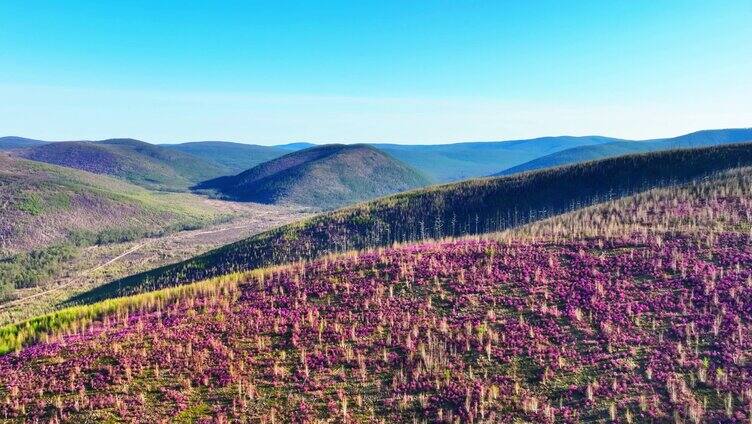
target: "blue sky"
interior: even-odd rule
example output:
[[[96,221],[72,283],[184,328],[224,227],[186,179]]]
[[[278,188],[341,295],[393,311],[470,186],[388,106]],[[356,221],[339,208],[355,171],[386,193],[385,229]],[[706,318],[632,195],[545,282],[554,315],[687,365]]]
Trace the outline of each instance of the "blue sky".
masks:
[[[752,1],[458,1],[228,2],[136,1],[120,2],[62,1],[50,2],[2,0],[0,12],[0,133],[48,139],[86,139],[132,137],[154,142],[198,140],[229,140],[265,144],[295,141],[432,143],[474,140],[495,140],[559,134],[598,134],[636,138],[674,135],[700,128],[752,127]]]

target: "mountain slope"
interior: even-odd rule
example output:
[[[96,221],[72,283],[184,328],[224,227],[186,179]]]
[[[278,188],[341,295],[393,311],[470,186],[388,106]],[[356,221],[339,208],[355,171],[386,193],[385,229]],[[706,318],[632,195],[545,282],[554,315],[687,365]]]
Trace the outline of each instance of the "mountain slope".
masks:
[[[595,145],[575,147],[540,157],[525,163],[505,169],[505,170],[494,175],[510,175],[515,173],[599,159],[632,153],[636,153],[683,148],[700,147],[742,142],[752,141],[752,129],[725,129],[723,130],[704,130],[672,138],[642,141],[618,141]]]
[[[5,150],[10,150],[43,145],[48,143],[43,141],[13,136],[6,136],[4,137],[0,137],[0,151]]]
[[[79,141],[55,142],[19,150],[15,154],[27,159],[74,168],[95,173],[119,177],[144,187],[171,190],[185,190],[196,182],[224,174],[225,170],[219,166],[188,154],[132,139],[113,139],[100,141]]]
[[[192,142],[170,145],[161,145],[161,147],[181,151],[214,163],[226,170],[227,175],[236,174],[253,167],[261,163],[274,159],[285,154],[290,153],[288,149],[271,146],[265,146],[219,141],[203,141],[201,142]]]
[[[568,136],[546,137],[524,140],[514,140],[498,142],[476,142],[439,145],[413,145],[373,144],[379,149],[408,164],[437,182],[450,182],[475,177],[486,176],[499,170],[500,168],[512,166],[558,151],[577,146],[588,145],[597,145],[617,141],[619,139],[597,136],[574,137]]]
[[[469,239],[426,243],[347,255],[244,274],[234,274],[189,286],[68,310],[0,330],[0,352],[19,351],[0,357],[0,387],[6,388],[0,414],[13,420],[131,421],[251,421],[268,416],[268,422],[524,422],[547,423],[644,422],[741,423],[749,421],[750,329],[752,325],[752,246],[749,240],[752,175],[749,168],[685,187],[658,190],[590,209],[588,225],[596,225],[611,212],[626,226],[594,238],[570,232],[565,238],[547,233],[496,240]]]
[[[112,178],[68,168],[0,155],[0,298],[13,288],[35,286],[62,266],[61,261],[71,259],[80,247],[131,240],[181,229],[200,227],[222,217],[222,212],[200,197],[188,194],[156,192]]]
[[[264,203],[283,203],[303,205],[326,209],[427,185],[428,181],[414,170],[372,147],[365,145],[325,145],[294,152],[262,164],[235,176],[223,177],[202,183],[196,187],[203,189],[212,189],[231,199]]]
[[[210,252],[187,261],[116,281],[73,299],[77,302],[89,302],[104,298],[141,292],[224,274],[230,272],[314,258],[333,253],[425,239],[488,233],[515,227],[585,206],[657,187],[690,181],[735,167],[752,165],[752,143],[632,155],[512,176],[471,180],[399,194],[332,212],[272,230]]]

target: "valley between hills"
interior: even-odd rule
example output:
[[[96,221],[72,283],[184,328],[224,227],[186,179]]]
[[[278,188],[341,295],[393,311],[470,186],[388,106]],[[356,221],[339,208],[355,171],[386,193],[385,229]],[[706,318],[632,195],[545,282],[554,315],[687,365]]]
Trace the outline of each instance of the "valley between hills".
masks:
[[[143,238],[133,241],[89,246],[73,259],[65,263],[43,284],[36,287],[16,290],[12,299],[0,304],[0,326],[21,321],[50,311],[71,297],[92,289],[104,283],[126,277],[131,274],[146,271],[193,257],[220,246],[238,241],[258,233],[308,216],[312,213],[304,208],[282,207],[211,200],[203,200],[206,204],[232,214],[232,218],[220,223],[206,226],[199,229],[181,231],[160,236]]]

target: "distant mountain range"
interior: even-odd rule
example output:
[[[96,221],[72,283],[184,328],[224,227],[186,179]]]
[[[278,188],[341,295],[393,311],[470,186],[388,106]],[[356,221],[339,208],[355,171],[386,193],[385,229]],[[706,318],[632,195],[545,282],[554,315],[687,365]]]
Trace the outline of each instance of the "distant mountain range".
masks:
[[[278,146],[266,146],[220,141],[202,141],[200,142],[192,142],[170,145],[160,145],[162,147],[179,151],[190,154],[213,163],[221,167],[225,170],[225,175],[234,174],[247,170],[259,164],[289,153],[292,150]]]
[[[212,189],[231,199],[264,203],[290,203],[326,209],[428,185],[429,180],[413,169],[370,145],[338,145],[334,144],[314,147],[296,151],[261,164],[236,176],[222,177],[199,184],[198,189]]]
[[[488,175],[508,175],[512,173],[633,153],[692,147],[708,146],[752,140],[752,128],[705,130],[671,138],[643,140],[632,140],[600,136],[563,136],[503,141],[466,142],[449,144],[429,145],[405,145],[385,143],[367,143],[385,152],[416,169],[435,183],[441,183]],[[311,143],[292,143],[272,147],[278,150],[299,150],[316,146]],[[262,149],[266,146],[256,146]]]
[[[275,145],[274,147],[289,151],[296,151],[305,149],[317,146],[317,144],[306,142],[295,142],[293,143],[283,144],[279,145]]]
[[[752,128],[741,129],[704,130],[672,138],[638,141],[621,140],[598,144],[574,147],[543,156],[516,166],[511,167],[493,175],[510,175],[515,173],[599,159],[627,154],[683,148],[699,147],[741,142],[752,141]]]
[[[266,146],[220,141],[203,141],[166,145],[155,145],[129,139],[65,142],[48,142],[19,137],[2,137],[0,141],[0,149],[26,158],[120,177],[145,187],[172,190],[186,190],[197,183],[223,176],[236,175],[287,154],[306,150],[318,146],[307,142],[298,142],[274,146]],[[671,138],[638,141],[598,136],[566,136],[504,141],[476,142],[435,145],[403,145],[384,143],[369,144],[422,174],[432,183],[442,183],[489,175],[504,175],[627,154],[689,147],[710,146],[752,140],[752,128],[706,130]]]
[[[555,152],[577,146],[603,144],[621,140],[612,138],[595,136],[583,137],[563,137],[547,137],[528,140],[489,142],[474,142],[438,145],[405,145],[378,143],[371,145],[418,170],[433,182],[440,183],[487,175],[497,172],[501,169]],[[229,142],[194,142],[163,146],[193,154],[226,167],[234,173],[238,173],[287,153],[307,149],[318,145],[310,143],[295,143],[273,146],[252,145]]]
[[[417,145],[373,144],[378,148],[421,171],[437,183],[454,181],[481,176],[489,175],[503,169],[555,152],[577,146],[604,144],[621,140],[599,136],[587,136],[581,137],[561,136],[519,140],[484,142],[473,142],[438,145]]]
[[[118,177],[133,183],[150,188],[169,190],[183,190],[200,181],[226,174],[227,170],[219,166],[189,154],[136,140],[130,139],[112,139],[99,141],[71,141],[37,144],[13,151],[16,155],[27,159]]]

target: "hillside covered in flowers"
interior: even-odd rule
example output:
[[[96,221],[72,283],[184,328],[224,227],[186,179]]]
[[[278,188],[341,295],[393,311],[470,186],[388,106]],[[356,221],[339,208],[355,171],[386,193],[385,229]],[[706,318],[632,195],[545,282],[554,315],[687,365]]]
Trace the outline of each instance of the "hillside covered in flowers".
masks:
[[[657,188],[685,184],[739,167],[752,166],[752,142],[704,148],[682,149],[623,156],[501,177],[475,179],[400,193],[326,213],[266,231],[187,260],[109,282],[71,299],[70,305],[93,302],[109,298],[131,295],[189,283],[235,272],[267,267],[303,260],[310,260],[332,254],[424,241],[430,239],[454,238],[503,231],[575,210]]]
[[[223,276],[210,281],[73,309],[0,330],[0,347],[10,351],[0,358],[0,421],[89,422],[93,421],[190,422],[400,422],[749,422],[752,416],[752,170],[745,168],[678,188],[664,188],[582,210],[486,238],[448,239],[320,258],[316,261]]]

